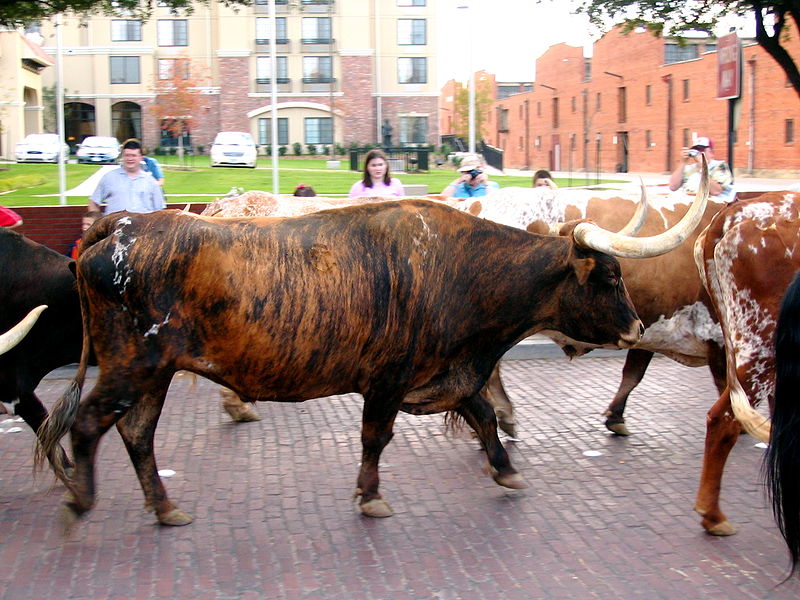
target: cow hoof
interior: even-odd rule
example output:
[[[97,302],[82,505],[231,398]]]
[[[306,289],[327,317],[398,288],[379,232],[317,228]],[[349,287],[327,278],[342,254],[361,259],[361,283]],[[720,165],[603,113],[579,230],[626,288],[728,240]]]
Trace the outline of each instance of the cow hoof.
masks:
[[[706,532],[711,535],[718,536],[729,536],[737,534],[737,529],[727,520],[724,521],[706,529]]]
[[[156,515],[160,524],[170,526],[182,526],[190,524],[193,520],[193,517],[189,514],[181,510],[176,508],[162,515]]]
[[[226,404],[223,400],[222,407],[232,419],[234,422],[252,422],[259,421],[262,419],[253,406],[244,403],[232,404]]]
[[[393,516],[393,511],[387,502],[380,498],[376,498],[360,504],[360,509],[363,515],[375,518],[383,518]]]
[[[493,477],[494,481],[501,486],[513,489],[524,489],[528,487],[523,477],[518,473],[512,473],[503,475],[499,474]]]
[[[500,429],[504,432],[510,437],[515,439],[517,438],[515,424],[513,421],[511,422],[499,419],[498,420],[498,425]]]
[[[606,421],[605,425],[607,429],[617,435],[622,436],[629,436],[630,433],[626,426],[624,422],[612,423]]]

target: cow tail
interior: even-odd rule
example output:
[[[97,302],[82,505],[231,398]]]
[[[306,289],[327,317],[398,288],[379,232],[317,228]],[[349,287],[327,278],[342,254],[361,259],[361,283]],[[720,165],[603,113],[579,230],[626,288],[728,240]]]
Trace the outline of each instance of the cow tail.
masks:
[[[800,307],[800,276],[796,276],[783,298],[775,336],[775,391],[772,421],[771,441],[765,459],[764,471],[775,517],[778,526],[787,544],[791,559],[791,577],[796,571],[800,557],[800,395]]]
[[[58,478],[65,482],[66,476],[63,455],[59,450],[59,442],[70,429],[75,420],[82,392],[91,352],[91,340],[89,332],[89,313],[88,304],[83,294],[79,294],[81,309],[83,335],[81,356],[79,366],[73,379],[53,407],[48,416],[39,428],[34,456],[34,471],[40,471],[47,459]],[[78,282],[80,288],[80,276]]]

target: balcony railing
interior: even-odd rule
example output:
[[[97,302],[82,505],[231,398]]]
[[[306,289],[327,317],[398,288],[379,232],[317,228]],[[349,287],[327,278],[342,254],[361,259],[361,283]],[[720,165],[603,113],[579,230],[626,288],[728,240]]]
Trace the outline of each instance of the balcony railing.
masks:
[[[291,79],[288,77],[276,77],[276,84],[287,84],[291,82]],[[269,78],[256,78],[256,84],[270,84],[272,80]]]
[[[267,77],[268,78],[255,78],[255,92],[261,94],[272,93],[272,79]],[[276,91],[280,93],[292,92],[291,79],[287,77],[278,77],[275,79],[276,87]]]
[[[270,40],[268,39],[260,38],[256,38],[255,43],[259,46],[270,45]],[[276,45],[285,45],[289,44],[290,39],[286,38],[276,38]]]
[[[306,84],[329,83],[335,83],[336,79],[332,77],[319,76],[319,77],[302,77],[302,83]]]
[[[333,9],[334,0],[301,0],[302,10],[308,13],[326,13]]]

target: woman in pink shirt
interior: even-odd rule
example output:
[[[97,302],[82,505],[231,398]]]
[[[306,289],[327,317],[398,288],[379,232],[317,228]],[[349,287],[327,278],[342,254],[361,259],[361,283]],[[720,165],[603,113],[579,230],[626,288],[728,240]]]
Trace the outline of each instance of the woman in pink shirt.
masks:
[[[399,179],[390,177],[388,160],[384,152],[378,149],[373,149],[366,156],[363,177],[350,188],[349,197],[370,196],[404,196],[404,189]]]

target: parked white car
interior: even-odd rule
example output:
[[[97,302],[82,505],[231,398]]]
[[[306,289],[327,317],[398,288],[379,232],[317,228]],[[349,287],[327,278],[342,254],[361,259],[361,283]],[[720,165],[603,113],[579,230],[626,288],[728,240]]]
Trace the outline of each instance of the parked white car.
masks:
[[[15,147],[15,158],[17,163],[28,162],[46,162],[57,163],[58,159],[59,147],[60,147],[65,163],[69,154],[69,148],[66,143],[60,144],[58,134],[46,133],[40,133],[36,134],[28,134],[22,141],[17,143]]]
[[[221,132],[216,135],[210,151],[210,163],[212,167],[221,166],[242,166],[251,168],[255,168],[257,157],[257,150],[256,145],[250,133],[240,132]]]
[[[89,136],[82,141],[79,145],[76,154],[78,163],[97,163],[99,164],[116,162],[120,155],[121,151],[121,145],[115,137],[105,136]]]

